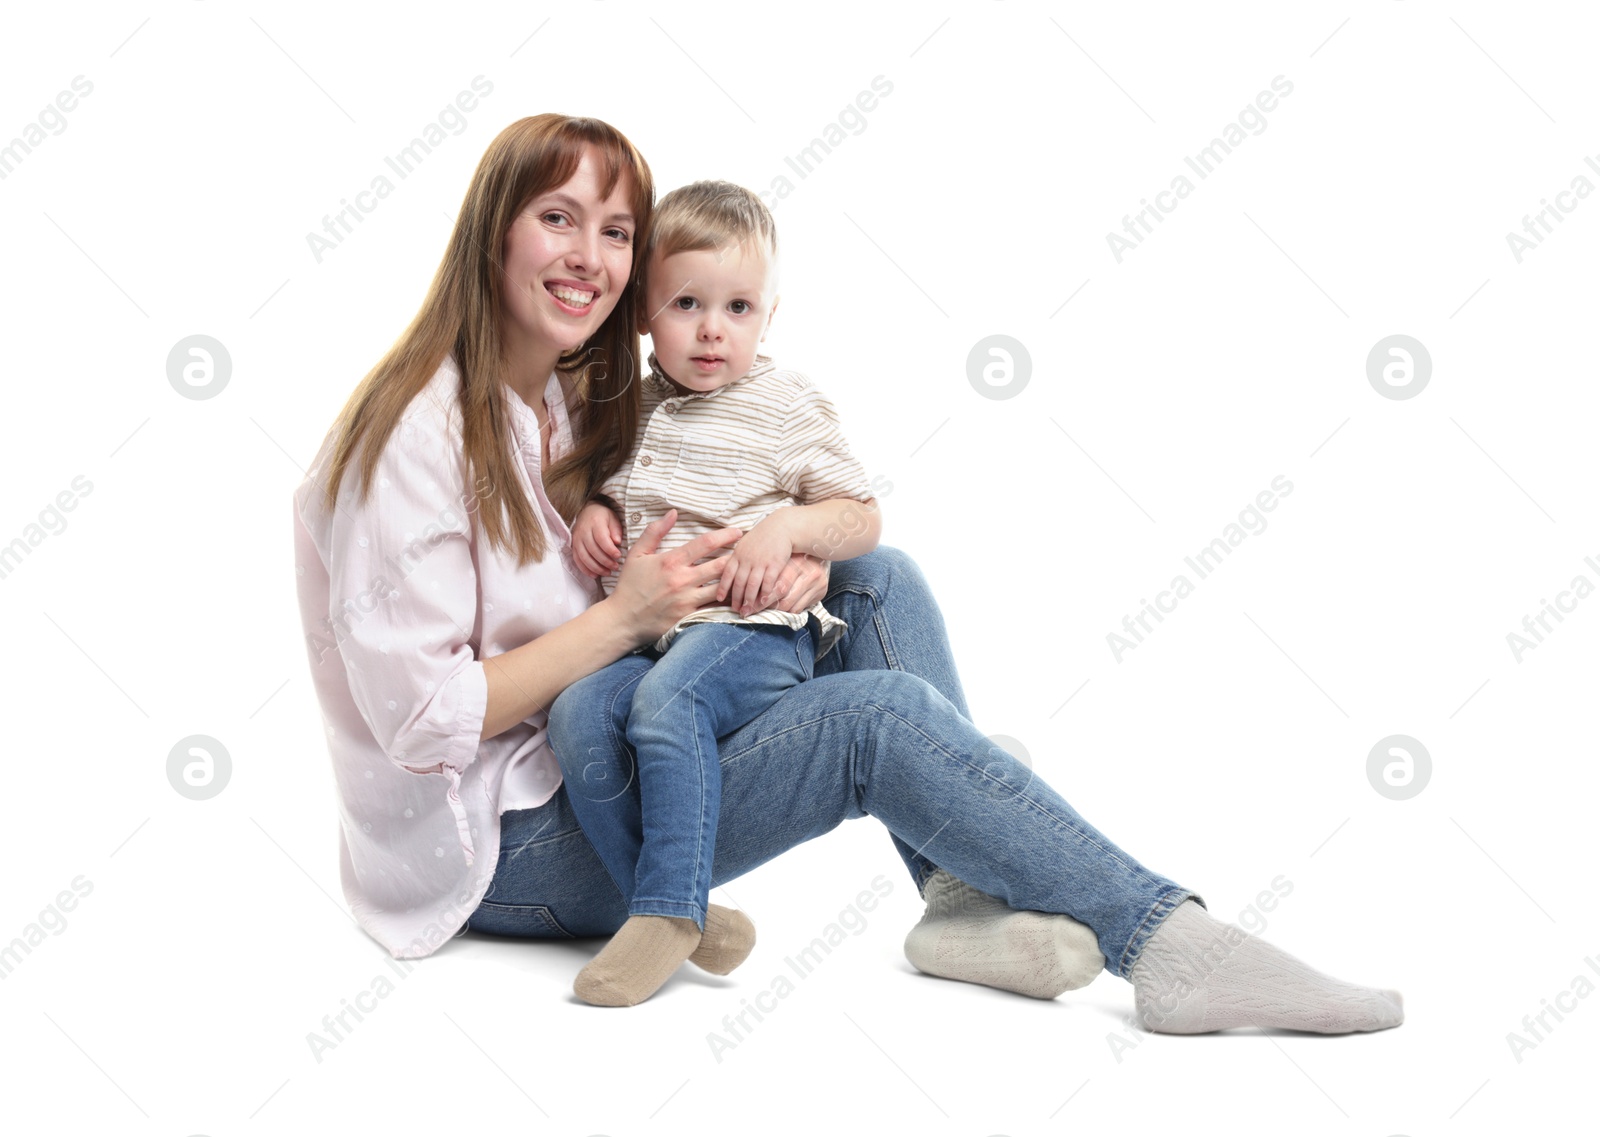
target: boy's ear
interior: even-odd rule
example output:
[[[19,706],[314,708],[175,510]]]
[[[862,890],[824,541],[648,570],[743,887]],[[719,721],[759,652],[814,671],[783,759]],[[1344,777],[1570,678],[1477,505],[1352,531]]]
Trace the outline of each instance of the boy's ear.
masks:
[[[764,342],[779,303],[781,296],[775,296],[762,332],[760,342]]]
[[[650,334],[649,321],[649,314],[646,309],[646,300],[644,290],[640,287],[636,299],[637,325],[636,330],[638,334],[646,336]]]

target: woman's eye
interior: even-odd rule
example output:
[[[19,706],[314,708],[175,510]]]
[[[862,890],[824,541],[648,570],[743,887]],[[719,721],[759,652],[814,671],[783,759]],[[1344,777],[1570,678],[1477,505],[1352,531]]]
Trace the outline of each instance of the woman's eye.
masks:
[[[541,220],[550,221],[553,219],[557,222],[565,221],[564,215],[558,212],[551,211],[545,213],[541,216]]]
[[[614,228],[607,231],[609,236],[616,240],[628,243],[631,239],[628,232],[619,228]]]

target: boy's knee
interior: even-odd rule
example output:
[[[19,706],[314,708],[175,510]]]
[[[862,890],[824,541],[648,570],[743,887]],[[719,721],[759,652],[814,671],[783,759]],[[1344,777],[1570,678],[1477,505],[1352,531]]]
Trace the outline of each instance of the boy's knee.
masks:
[[[694,727],[695,721],[709,714],[706,702],[707,696],[693,685],[641,684],[634,693],[630,708],[618,717],[619,729],[631,745],[637,746],[644,742],[656,742],[681,738]]]
[[[643,677],[634,689],[628,703],[630,710],[625,717],[629,723],[642,716],[654,717],[670,704],[675,692],[684,686],[680,679],[675,686],[669,669],[657,667]]]

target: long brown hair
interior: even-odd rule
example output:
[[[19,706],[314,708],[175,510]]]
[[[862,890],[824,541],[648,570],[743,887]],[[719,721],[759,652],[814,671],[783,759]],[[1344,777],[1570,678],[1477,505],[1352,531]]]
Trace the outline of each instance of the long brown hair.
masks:
[[[480,508],[475,511],[487,542],[526,563],[544,559],[545,533],[513,468],[501,332],[504,238],[528,199],[564,184],[577,170],[586,149],[593,148],[607,197],[623,175],[631,176],[635,226],[632,272],[615,308],[592,338],[561,358],[557,370],[571,376],[579,405],[573,418],[575,450],[547,470],[544,482],[552,504],[569,525],[587,499],[630,453],[637,432],[639,339],[637,329],[639,248],[649,226],[654,190],[649,166],[625,136],[601,120],[544,113],[512,123],[491,142],[473,175],[443,258],[419,312],[402,335],[354,391],[329,432],[336,435],[324,492],[330,510],[350,463],[358,462],[360,499],[365,499],[384,445],[410,403],[436,373],[447,352],[453,355],[461,376],[459,393],[467,486],[479,487]]]

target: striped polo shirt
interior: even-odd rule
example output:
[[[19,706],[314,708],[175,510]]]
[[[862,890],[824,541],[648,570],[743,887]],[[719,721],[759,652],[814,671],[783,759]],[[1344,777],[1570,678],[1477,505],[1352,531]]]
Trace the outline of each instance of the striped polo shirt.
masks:
[[[638,441],[629,459],[599,491],[622,508],[625,554],[647,526],[675,507],[679,517],[658,551],[676,548],[700,535],[731,526],[747,532],[777,508],[846,497],[866,502],[873,496],[863,466],[851,453],[833,403],[801,373],[776,368],[770,357],[758,354],[746,375],[713,391],[679,394],[660,370],[653,352],[642,384]],[[819,602],[806,612],[788,613],[771,608],[742,617],[729,605],[710,605],[683,618],[655,643],[662,652],[684,627],[703,622],[805,626],[808,614],[817,617],[822,631],[815,651],[819,660],[836,642],[847,626]],[[607,595],[612,594],[619,574],[609,573],[601,581]]]

